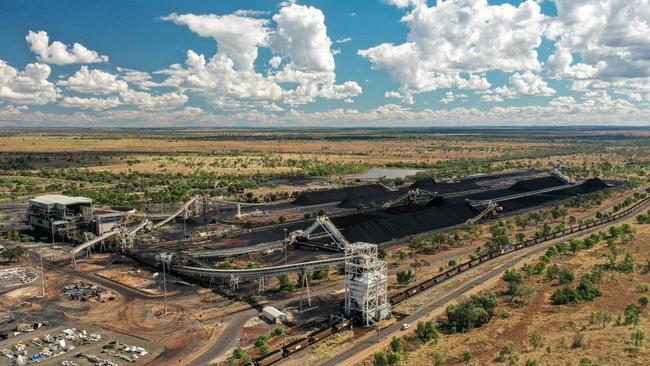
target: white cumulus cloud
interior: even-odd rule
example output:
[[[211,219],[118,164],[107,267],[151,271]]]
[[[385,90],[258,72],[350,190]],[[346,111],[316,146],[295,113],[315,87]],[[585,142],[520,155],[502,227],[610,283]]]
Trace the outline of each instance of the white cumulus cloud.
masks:
[[[5,101],[18,104],[44,104],[57,100],[59,92],[55,85],[48,80],[52,69],[48,65],[39,63],[29,63],[22,72],[0,59],[0,101]]]
[[[527,0],[516,7],[509,4],[491,5],[485,0],[466,0],[462,1],[439,1],[435,6],[418,5],[401,19],[410,29],[407,38],[407,42],[397,45],[386,43],[357,52],[362,56],[368,58],[374,68],[386,70],[393,79],[400,84],[400,90],[416,93],[434,90],[439,88],[460,87],[463,77],[460,73],[474,74],[492,70],[511,71],[538,70],[541,66],[537,58],[537,48],[541,43],[543,34],[547,25],[547,19],[541,12],[538,4],[531,0]]]
[[[62,80],[57,83],[60,86],[64,86],[74,91],[82,93],[94,93],[105,94],[119,92],[123,92],[128,89],[128,85],[125,81],[117,79],[115,75],[104,71],[95,69],[89,70],[87,66],[82,66],[76,73],[65,80]]]
[[[30,30],[26,38],[30,46],[30,50],[36,55],[38,60],[45,63],[58,65],[73,64],[104,63],[109,61],[108,56],[102,55],[95,51],[90,50],[78,43],[74,43],[72,47],[67,46],[63,43],[59,41],[53,41],[50,45],[48,33],[44,31],[34,32]]]
[[[120,105],[121,103],[118,97],[100,98],[67,97],[67,96],[63,98],[60,104],[65,107],[73,108],[88,109],[99,111],[115,107]]]

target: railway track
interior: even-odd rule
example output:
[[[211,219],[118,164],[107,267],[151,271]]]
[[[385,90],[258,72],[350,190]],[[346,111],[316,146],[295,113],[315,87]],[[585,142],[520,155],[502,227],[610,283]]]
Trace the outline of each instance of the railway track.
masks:
[[[389,302],[394,306],[422,292],[491,260],[548,242],[565,237],[590,232],[599,227],[620,221],[639,213],[650,205],[650,197],[646,197],[632,206],[614,215],[596,220],[587,224],[576,225],[555,233],[517,243],[505,249],[497,250],[475,259],[464,262],[456,267],[421,282],[403,291],[389,296]],[[412,314],[402,321],[392,325],[385,330],[385,334],[393,333],[399,329],[401,323],[418,319],[425,315],[435,307],[439,307],[468,290],[480,284],[483,278],[476,278],[438,301]],[[342,353],[327,361],[324,365],[331,366],[341,364],[349,358],[367,348],[368,344],[359,344],[354,347]],[[274,354],[276,359],[269,363],[258,363],[256,359],[251,365],[264,366],[270,365],[290,356],[300,350],[288,353],[282,353],[282,357],[279,357],[279,349]],[[300,351],[318,342],[314,341],[301,345]],[[519,259],[514,259],[507,264],[511,266],[517,263]],[[327,337],[322,337],[319,341]]]

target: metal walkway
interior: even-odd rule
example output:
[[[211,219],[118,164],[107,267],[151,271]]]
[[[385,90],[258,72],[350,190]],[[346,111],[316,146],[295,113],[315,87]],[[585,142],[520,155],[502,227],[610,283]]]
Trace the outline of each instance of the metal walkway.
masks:
[[[313,261],[270,267],[249,269],[215,269],[186,266],[172,266],[171,270],[178,272],[185,275],[213,278],[229,278],[233,276],[241,278],[258,278],[262,276],[272,276],[293,273],[299,273],[305,270],[317,270],[330,268],[340,266],[344,264],[345,258],[343,257]]]

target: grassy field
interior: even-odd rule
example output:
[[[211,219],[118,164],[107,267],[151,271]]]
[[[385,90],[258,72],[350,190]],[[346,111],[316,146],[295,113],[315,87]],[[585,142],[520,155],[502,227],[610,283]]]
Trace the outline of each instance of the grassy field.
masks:
[[[277,182],[281,178],[306,177],[324,177],[337,184],[359,184],[347,178],[373,167],[398,167],[422,169],[421,176],[446,177],[528,168],[548,168],[555,164],[564,164],[575,176],[600,176],[614,178],[645,179],[650,163],[650,142],[647,130],[613,130],[606,132],[584,129],[542,129],[530,131],[502,129],[487,131],[477,129],[419,130],[378,129],[374,130],[219,130],[213,131],[191,130],[88,130],[6,131],[0,135],[0,199],[10,199],[49,192],[87,195],[104,204],[143,204],[181,201],[197,191],[237,198],[250,191],[248,200],[266,201],[290,197],[294,190]]]
[[[484,325],[466,332],[445,333],[446,316],[437,319],[442,333],[437,340],[420,343],[412,336],[402,340],[403,350],[399,352],[399,365],[483,365],[494,364],[527,365],[647,365],[650,361],[650,349],[647,344],[650,327],[650,314],[647,309],[650,281],[650,225],[637,223],[633,218],[626,222],[634,229],[632,237],[621,236],[611,239],[608,231],[601,234],[602,240],[592,248],[582,247],[574,253],[570,250],[553,256],[545,271],[535,275],[519,267],[523,280],[515,295],[511,294],[503,279],[497,287],[487,290],[497,296],[497,305],[491,320]],[[559,305],[553,295],[563,287],[580,288],[583,279],[599,270],[602,278],[596,284],[599,294],[592,299],[583,299],[573,303]],[[548,268],[553,266],[572,273],[573,277],[564,281],[550,276]],[[370,365],[376,364],[371,358],[363,364]],[[392,353],[391,348],[384,353]],[[625,268],[626,261],[631,265]]]

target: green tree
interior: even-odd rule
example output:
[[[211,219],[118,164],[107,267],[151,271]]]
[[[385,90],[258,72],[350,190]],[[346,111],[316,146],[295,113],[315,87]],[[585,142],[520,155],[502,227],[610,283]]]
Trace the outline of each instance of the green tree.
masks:
[[[396,277],[399,284],[404,285],[410,283],[415,279],[415,275],[411,269],[407,269],[409,270],[400,271],[396,273]]]
[[[388,352],[387,358],[388,364],[392,366],[399,365],[400,363],[400,354],[396,352],[390,352],[389,354]]]
[[[403,352],[404,348],[404,343],[402,339],[403,338],[393,337],[391,343],[391,348],[393,352]]]
[[[295,283],[294,283],[290,280],[288,275],[279,275],[278,278],[280,286],[280,291],[285,292],[290,292],[294,290],[295,288]]]
[[[579,240],[575,239],[571,239],[569,243],[571,251],[575,256],[578,250],[579,251],[582,243]]]
[[[574,281],[575,277],[573,270],[570,268],[562,268],[558,274],[558,277],[560,284],[564,285],[568,285]]]
[[[373,366],[387,366],[388,364],[388,359],[385,353],[383,352],[375,352],[373,358]]]
[[[418,322],[416,329],[416,337],[420,343],[425,343],[431,341],[437,342],[440,336],[439,330],[437,328],[434,322],[429,320],[425,322]]]
[[[514,295],[518,294],[523,283],[523,278],[522,274],[513,268],[505,271],[504,275],[502,276],[502,280],[507,283],[508,288],[506,292],[509,295]]]

